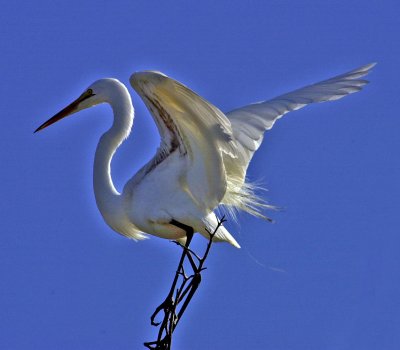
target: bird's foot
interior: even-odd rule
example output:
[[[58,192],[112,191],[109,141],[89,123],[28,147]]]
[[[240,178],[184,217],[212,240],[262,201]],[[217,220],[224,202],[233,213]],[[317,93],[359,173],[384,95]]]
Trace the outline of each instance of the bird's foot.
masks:
[[[160,322],[156,322],[155,319],[160,312],[164,310],[164,320],[166,315],[170,314],[174,310],[175,304],[175,303],[171,295],[170,295],[159,305],[151,316],[150,321],[151,319],[151,325],[156,327],[160,325],[162,323]]]

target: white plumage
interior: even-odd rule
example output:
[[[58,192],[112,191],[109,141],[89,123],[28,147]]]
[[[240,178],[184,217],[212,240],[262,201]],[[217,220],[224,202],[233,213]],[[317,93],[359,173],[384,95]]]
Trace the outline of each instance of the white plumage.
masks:
[[[225,114],[213,105],[182,84],[158,72],[148,71],[133,74],[130,79],[132,86],[145,102],[157,125],[161,138],[161,143],[156,154],[125,186],[121,194],[116,190],[112,182],[110,166],[115,151],[131,132],[133,117],[133,108],[129,93],[124,85],[115,79],[102,79],[95,82],[75,101],[39,127],[38,131],[71,114],[100,103],[110,103],[114,113],[114,124],[100,139],[96,152],[94,164],[94,187],[97,205],[107,224],[119,233],[134,239],[142,239],[146,237],[145,233],[168,239],[184,239],[187,231],[173,223],[181,223],[209,238],[207,230],[213,231],[217,224],[214,210],[220,205],[245,211],[263,217],[259,209],[266,206],[255,194],[252,184],[246,183],[246,171],[253,155],[260,145],[265,131],[271,129],[275,121],[287,113],[311,103],[335,100],[360,90],[368,81],[361,79],[375,64],[369,64],[331,79],[299,89],[264,102],[248,105]],[[226,241],[237,247],[238,243],[225,228],[221,227],[214,238],[215,241]]]

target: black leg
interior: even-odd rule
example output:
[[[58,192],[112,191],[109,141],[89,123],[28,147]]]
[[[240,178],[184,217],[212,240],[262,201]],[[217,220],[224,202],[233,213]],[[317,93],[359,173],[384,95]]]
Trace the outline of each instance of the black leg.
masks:
[[[186,231],[187,238],[185,245],[178,243],[183,250],[175,276],[171,288],[166,299],[155,311],[151,317],[151,323],[155,326],[160,326],[157,341],[143,343],[148,349],[171,350],[172,335],[200,284],[201,280],[201,272],[205,269],[204,264],[210,250],[214,236],[219,228],[226,219],[222,218],[213,232],[208,232],[210,237],[204,256],[200,257],[191,250],[189,248],[194,233],[192,228],[174,220],[170,223]],[[161,310],[165,312],[163,319],[159,324],[154,321]],[[190,275],[186,275],[185,266],[191,268],[192,272]],[[188,263],[184,262],[187,257]],[[181,305],[180,310],[178,305]]]
[[[174,303],[173,299],[177,283],[179,277],[183,272],[183,266],[186,255],[194,233],[194,229],[175,220],[171,220],[171,224],[172,224],[184,230],[185,230],[187,238],[184,247],[175,275],[171,288],[164,302],[158,306],[154,312],[151,317],[151,323],[154,327],[160,325],[160,322],[155,322],[155,318],[161,310],[164,310],[165,315],[169,313],[169,312],[173,307]],[[164,317],[164,321],[166,321],[167,321]]]

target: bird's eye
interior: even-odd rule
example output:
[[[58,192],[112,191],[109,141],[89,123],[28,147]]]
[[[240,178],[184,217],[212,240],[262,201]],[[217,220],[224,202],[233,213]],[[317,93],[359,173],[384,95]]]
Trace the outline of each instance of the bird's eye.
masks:
[[[79,99],[80,101],[81,102],[95,95],[96,94],[94,94],[92,89],[88,89],[84,92],[83,92]]]

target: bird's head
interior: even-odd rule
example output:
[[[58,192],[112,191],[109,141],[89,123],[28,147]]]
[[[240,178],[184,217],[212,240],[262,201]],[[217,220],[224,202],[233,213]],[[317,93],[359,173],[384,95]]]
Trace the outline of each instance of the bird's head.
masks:
[[[118,89],[122,85],[117,79],[107,78],[98,80],[92,84],[75,100],[36,129],[35,133],[43,129],[68,116],[76,113],[80,111],[105,102],[111,102],[109,101],[113,94],[112,91]]]

